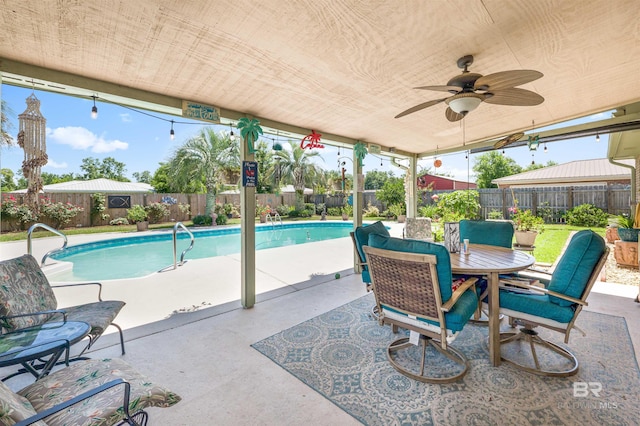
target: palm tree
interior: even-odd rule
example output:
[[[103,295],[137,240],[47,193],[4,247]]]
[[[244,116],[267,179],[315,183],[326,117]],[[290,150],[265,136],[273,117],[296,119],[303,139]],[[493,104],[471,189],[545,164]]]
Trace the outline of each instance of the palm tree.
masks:
[[[310,159],[320,154],[315,151],[307,151],[303,149],[294,141],[288,141],[291,147],[291,151],[287,150],[277,151],[274,156],[279,158],[279,166],[283,182],[292,184],[296,192],[296,210],[302,210],[304,201],[303,195],[305,186],[312,186],[314,176],[318,173],[319,169]]]
[[[200,134],[188,140],[175,151],[168,163],[168,175],[171,179],[174,186],[183,189],[193,188],[195,182],[203,182],[206,192],[206,201],[205,214],[209,215],[213,212],[215,205],[215,198],[218,191],[224,184],[225,171],[230,168],[240,168],[239,144],[232,142],[226,133],[216,134],[213,128],[207,127],[200,130]]]

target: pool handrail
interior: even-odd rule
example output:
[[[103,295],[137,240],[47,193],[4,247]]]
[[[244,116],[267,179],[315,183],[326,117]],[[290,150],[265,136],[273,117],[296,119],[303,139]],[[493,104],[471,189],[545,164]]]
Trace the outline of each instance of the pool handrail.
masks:
[[[27,234],[27,253],[32,256],[32,241],[31,236],[33,231],[38,228],[42,228],[60,236],[63,237],[64,241],[62,247],[48,251],[43,257],[41,261],[41,266],[44,266],[45,262],[48,257],[54,253],[65,250],[67,246],[68,242],[67,236],[63,233],[45,224],[41,223],[36,223],[29,227]]]
[[[266,218],[266,222],[268,223],[270,222],[273,228],[274,227],[275,227],[276,222],[279,222],[281,226],[282,224],[283,226],[283,222],[281,218],[281,217],[277,211],[276,211],[274,216],[272,217],[270,213],[267,213]]]
[[[179,227],[185,230],[189,235],[191,241],[189,247],[182,251],[180,258],[180,266],[184,265],[184,258],[187,252],[193,248],[195,240],[193,233],[181,222],[177,222],[173,228],[173,250],[174,264],[173,269],[176,270],[178,265],[177,260],[177,232]]]

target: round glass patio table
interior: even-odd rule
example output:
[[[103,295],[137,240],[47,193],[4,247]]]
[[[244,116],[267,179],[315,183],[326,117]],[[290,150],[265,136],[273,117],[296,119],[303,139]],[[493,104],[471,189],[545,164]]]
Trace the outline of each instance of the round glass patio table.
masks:
[[[38,379],[47,375],[65,351],[67,351],[65,362],[68,362],[68,351],[71,345],[81,340],[89,334],[91,327],[86,322],[70,321],[64,322],[49,322],[38,326],[26,328],[0,335],[0,367],[22,364],[24,369],[5,377],[3,381],[18,374],[28,371]],[[50,358],[37,365],[35,361],[46,357]]]
[[[499,301],[499,274],[509,273],[527,269],[535,263],[535,257],[523,252],[502,247],[477,244],[470,244],[468,254],[460,253],[450,253],[452,273],[457,274],[480,275],[487,277],[488,285],[488,304],[489,318],[488,322],[489,332],[489,352],[491,364],[495,366],[500,366],[500,348]]]

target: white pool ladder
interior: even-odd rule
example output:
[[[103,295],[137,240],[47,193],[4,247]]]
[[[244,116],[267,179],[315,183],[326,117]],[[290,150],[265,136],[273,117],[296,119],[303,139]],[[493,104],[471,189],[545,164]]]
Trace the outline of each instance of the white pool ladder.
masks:
[[[177,266],[183,266],[184,262],[184,258],[187,252],[193,248],[195,240],[193,233],[181,222],[177,222],[173,228],[173,253],[174,261],[173,270],[177,269]],[[181,253],[180,260],[180,264],[178,265],[177,258],[177,233],[179,227],[188,233],[191,241],[189,246]]]
[[[36,223],[29,228],[27,232],[27,253],[32,256],[32,234],[35,229],[40,228],[44,229],[60,236],[64,239],[62,247],[48,251],[43,257],[41,261],[41,266],[44,266],[46,259],[52,254],[66,249],[68,242],[67,236],[61,232],[45,224],[41,223]]]
[[[281,225],[283,224],[282,220],[278,212],[275,212],[275,215],[272,217],[270,213],[267,213],[266,217],[266,221],[267,223],[271,223],[272,227],[275,227],[276,223],[278,223]]]

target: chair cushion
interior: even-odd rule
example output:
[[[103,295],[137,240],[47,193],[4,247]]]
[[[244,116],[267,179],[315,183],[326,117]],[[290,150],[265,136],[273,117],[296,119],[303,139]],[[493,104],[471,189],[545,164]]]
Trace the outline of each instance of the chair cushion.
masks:
[[[354,234],[357,249],[363,262],[366,262],[366,256],[362,247],[368,244],[369,234],[376,234],[386,236],[390,236],[389,232],[385,226],[380,220],[375,223],[358,227],[355,229]],[[364,281],[364,275],[363,278]]]
[[[470,244],[483,244],[511,248],[513,240],[514,230],[513,224],[509,221],[483,221],[461,220],[459,226],[460,240],[469,239]]]
[[[499,293],[499,302],[500,308],[504,308],[519,312],[526,313],[535,316],[547,318],[564,324],[569,323],[573,317],[575,310],[573,306],[561,306],[551,301],[549,296],[545,294],[527,294],[517,293],[501,289]]]
[[[116,379],[123,378],[131,384],[130,409],[131,414],[150,406],[161,407],[169,407],[180,401],[180,396],[160,386],[154,384],[147,378],[135,370],[121,359],[108,359],[100,360],[94,359],[74,363],[45,377],[21,390],[18,394],[28,399],[36,411],[40,412],[96,387]],[[101,426],[115,424],[124,417],[121,409],[123,390],[122,386],[116,386],[110,389],[47,418],[47,426],[86,424]]]
[[[37,414],[28,400],[20,395],[13,392],[10,388],[6,386],[4,382],[0,381],[0,425],[5,426],[11,426],[18,422]],[[47,426],[44,422],[40,421],[32,424],[39,426]]]
[[[368,245],[372,247],[402,252],[428,254],[435,255],[437,260],[437,272],[441,295],[444,304],[451,298],[452,294],[451,284],[452,282],[452,275],[450,261],[450,255],[447,249],[442,245],[425,241],[409,240],[373,234],[369,236]]]
[[[0,316],[6,316],[50,310],[55,310],[57,306],[57,301],[53,291],[46,277],[34,257],[30,255],[24,255],[20,257],[0,262]],[[43,314],[38,316],[14,318],[6,321],[2,326],[9,330],[42,324],[51,317]]]
[[[67,321],[79,321],[88,323],[91,327],[91,335],[97,336],[101,335],[104,331],[113,321],[126,302],[118,301],[101,301],[69,307],[59,308],[67,312]]]
[[[605,250],[606,246],[603,238],[591,230],[582,230],[575,234],[569,243],[562,257],[559,261],[553,273],[548,286],[549,290],[567,295],[576,298],[581,298],[587,284],[597,263]],[[549,300],[561,306],[571,306],[571,302],[555,297],[551,296]]]

